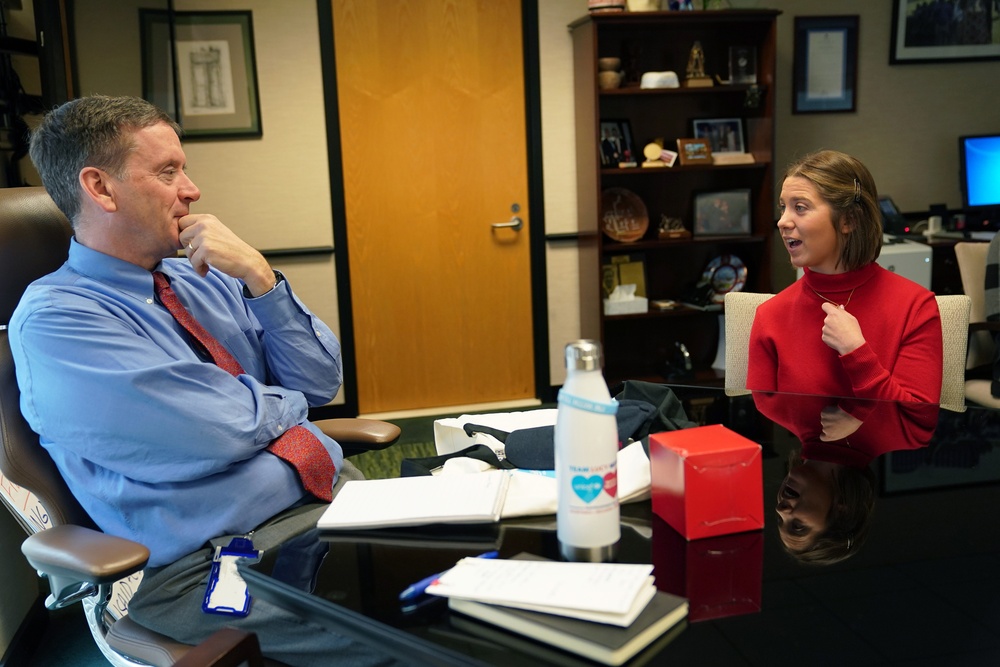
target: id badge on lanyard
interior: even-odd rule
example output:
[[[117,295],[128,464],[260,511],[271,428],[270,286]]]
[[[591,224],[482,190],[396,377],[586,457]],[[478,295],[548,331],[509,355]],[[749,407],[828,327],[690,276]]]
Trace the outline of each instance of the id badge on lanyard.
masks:
[[[216,547],[202,608],[203,612],[243,617],[249,614],[251,603],[251,597],[246,584],[238,572],[237,563],[241,558],[256,563],[260,558],[261,552],[255,549],[250,537],[252,533],[242,537],[233,538],[227,547]]]

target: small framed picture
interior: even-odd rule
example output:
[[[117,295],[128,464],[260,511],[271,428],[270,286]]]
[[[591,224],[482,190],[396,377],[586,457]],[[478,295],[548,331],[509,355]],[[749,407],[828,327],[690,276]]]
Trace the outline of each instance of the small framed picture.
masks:
[[[262,129],[251,11],[224,11],[180,12],[140,9],[143,97],[164,109],[183,127],[185,140],[249,137],[262,137]]]
[[[623,165],[629,165],[634,166],[637,161],[629,122],[625,120],[601,120],[600,125],[600,154],[602,167],[609,168],[616,168]]]
[[[713,154],[724,153],[745,153],[745,146],[742,119],[738,118],[724,118],[722,119],[702,119],[693,121],[694,134],[696,138],[708,140]]]
[[[699,165],[712,165],[712,152],[710,143],[705,139],[687,138],[677,139],[678,151],[678,157],[682,166]]]
[[[729,68],[730,82],[733,84],[753,84],[757,83],[756,48],[745,46],[731,46],[729,49]]]
[[[695,198],[695,219],[694,232],[695,236],[737,236],[750,234],[751,229],[750,212],[750,188],[710,192],[697,194]]]

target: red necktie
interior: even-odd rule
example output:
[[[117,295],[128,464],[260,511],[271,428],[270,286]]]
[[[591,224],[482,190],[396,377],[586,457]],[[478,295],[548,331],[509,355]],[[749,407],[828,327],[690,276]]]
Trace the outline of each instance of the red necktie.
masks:
[[[331,502],[333,480],[336,470],[329,453],[312,432],[300,425],[295,425],[269,444],[268,451],[290,464],[298,473],[306,491],[327,502]],[[214,363],[236,377],[244,372],[242,366],[193,316],[181,303],[163,272],[153,272],[154,285],[160,302],[183,328],[190,334],[196,346],[211,358]]]

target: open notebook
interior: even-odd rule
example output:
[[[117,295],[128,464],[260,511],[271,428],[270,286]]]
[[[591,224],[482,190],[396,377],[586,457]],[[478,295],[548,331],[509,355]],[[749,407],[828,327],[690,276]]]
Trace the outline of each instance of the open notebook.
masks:
[[[375,480],[353,480],[346,483],[316,524],[320,530],[346,530],[425,525],[443,523],[489,523],[499,521],[510,478],[508,471],[497,470],[484,473],[406,477]]]

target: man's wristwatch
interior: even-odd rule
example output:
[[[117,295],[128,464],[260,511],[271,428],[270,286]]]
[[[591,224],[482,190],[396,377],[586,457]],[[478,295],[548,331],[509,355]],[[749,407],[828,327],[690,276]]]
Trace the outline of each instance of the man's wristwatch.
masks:
[[[266,292],[256,297],[251,294],[248,288],[244,283],[243,288],[243,294],[245,298],[249,299],[262,297],[274,290],[279,284],[285,280],[284,274],[277,270],[273,270],[275,281],[274,285]]]

